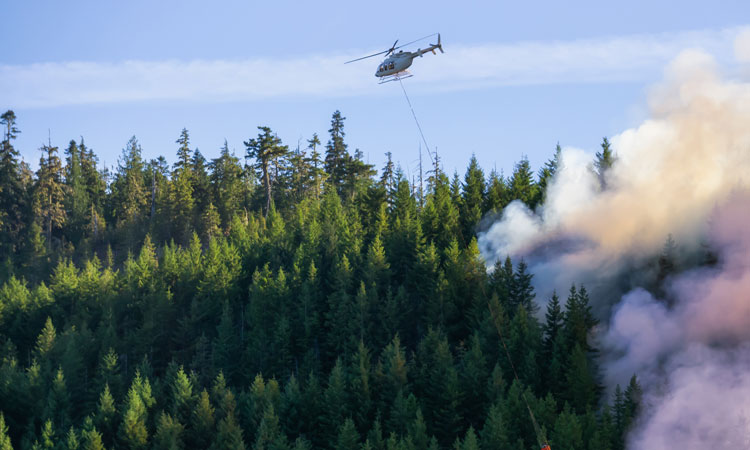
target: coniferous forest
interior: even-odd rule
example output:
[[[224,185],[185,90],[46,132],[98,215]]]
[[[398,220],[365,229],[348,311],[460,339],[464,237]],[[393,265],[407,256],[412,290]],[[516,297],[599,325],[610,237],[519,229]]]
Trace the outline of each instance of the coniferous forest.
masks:
[[[514,199],[533,208],[543,201],[546,186],[558,166],[559,148],[536,174],[524,158],[509,176],[484,172],[473,157],[464,175],[443,173],[438,159],[411,180],[390,158],[382,169],[365,163],[361,151],[347,149],[344,117],[336,110],[327,137],[312,135],[304,148],[289,148],[267,126],[248,131],[242,154],[231,153],[225,141],[218,158],[208,160],[191,147],[188,129],[175,134],[174,154],[147,161],[135,136],[126,143],[115,169],[102,168],[94,151],[81,139],[63,146],[44,145],[36,173],[21,158],[13,143],[23,127],[13,111],[3,113],[0,163],[0,449],[272,449],[455,450],[539,449],[539,439],[547,439],[553,449],[622,450],[626,433],[638,411],[640,394],[637,379],[608,396],[601,383],[597,350],[590,333],[597,324],[585,286],[577,284],[549,298],[537,298],[526,263],[505,258],[488,271],[475,240],[483,216],[500,213]],[[606,138],[593,170],[606,171],[613,158]],[[538,424],[538,431],[530,418],[527,402]]]

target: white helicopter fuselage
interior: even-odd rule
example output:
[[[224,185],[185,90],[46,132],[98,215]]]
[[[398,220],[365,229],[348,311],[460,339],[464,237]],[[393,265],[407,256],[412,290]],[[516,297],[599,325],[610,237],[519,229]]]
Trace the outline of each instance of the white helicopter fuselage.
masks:
[[[399,74],[411,66],[415,57],[421,57],[426,53],[431,52],[435,55],[435,49],[439,49],[442,53],[443,51],[438,35],[438,44],[430,46],[424,49],[419,49],[415,52],[408,52],[400,51],[389,56],[379,65],[375,74],[376,77],[386,77]]]
[[[393,75],[403,71],[410,67],[412,64],[413,60],[417,55],[411,52],[406,52],[401,51],[393,54],[387,58],[379,65],[375,74],[376,77],[381,77]]]

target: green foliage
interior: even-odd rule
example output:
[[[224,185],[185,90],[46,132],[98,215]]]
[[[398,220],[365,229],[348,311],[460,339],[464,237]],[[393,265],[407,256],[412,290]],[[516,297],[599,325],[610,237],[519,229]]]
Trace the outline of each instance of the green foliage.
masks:
[[[256,168],[258,176],[262,181],[266,197],[266,201],[264,210],[267,217],[271,208],[273,176],[272,171],[275,169],[278,159],[288,152],[288,148],[282,144],[280,138],[273,134],[269,127],[257,127],[261,131],[258,135],[257,139],[251,139],[244,142],[247,149],[246,156],[256,160]]]
[[[0,450],[13,450],[8,432],[8,428],[6,424],[4,414],[0,411]]]
[[[616,158],[611,148],[611,144],[605,136],[601,145],[602,151],[596,153],[593,165],[600,182],[601,188],[606,190],[607,184],[607,178],[606,180],[607,173],[614,163]]]
[[[12,111],[0,116],[5,135],[0,150],[0,337],[0,449],[10,448],[11,440],[24,448],[268,448],[459,449],[526,448],[537,441],[526,407],[527,400],[545,434],[548,429],[554,446],[619,449],[639,410],[641,393],[635,378],[624,392],[617,389],[612,410],[600,406],[596,342],[590,337],[596,324],[585,288],[572,288],[564,308],[554,294],[541,324],[530,271],[524,262],[499,261],[489,276],[474,236],[485,213],[499,214],[514,199],[536,207],[559,164],[560,151],[543,166],[536,183],[527,159],[519,162],[510,178],[494,171],[488,177],[473,157],[463,177],[445,175],[436,157],[423,192],[422,181],[409,179],[390,155],[379,180],[359,149],[349,153],[344,137],[344,117],[338,111],[333,114],[324,161],[317,134],[308,141],[308,147],[290,152],[267,126],[246,143],[246,167],[224,144],[219,156],[207,163],[183,129],[177,142],[177,161],[172,167],[163,156],[145,162],[137,139],[129,140],[113,174],[98,170],[97,156],[81,140],[69,142],[64,165],[49,142],[37,175],[20,163],[13,145],[18,132]],[[674,269],[665,254],[664,273]],[[487,311],[492,303],[495,321]]]

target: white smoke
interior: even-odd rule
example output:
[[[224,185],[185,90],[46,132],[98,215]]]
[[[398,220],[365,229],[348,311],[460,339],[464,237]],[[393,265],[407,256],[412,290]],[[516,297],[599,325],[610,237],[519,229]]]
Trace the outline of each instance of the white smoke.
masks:
[[[666,70],[664,82],[651,91],[651,119],[612,138],[617,160],[604,179],[604,189],[591,165],[593,159],[576,149],[563,149],[562,163],[548,191],[546,202],[535,213],[517,203],[478,240],[488,262],[507,256],[526,258],[535,276],[537,291],[545,298],[553,288],[564,291],[572,282],[594,286],[597,311],[605,321],[599,337],[604,350],[605,379],[610,387],[637,373],[644,389],[644,409],[628,439],[628,447],[647,450],[668,448],[711,449],[735,448],[750,443],[750,380],[745,375],[750,369],[750,175],[750,83],[724,79],[711,56],[692,49],[681,54]],[[692,268],[663,281],[658,295],[639,288],[649,260],[653,261],[669,234],[688,253],[716,252],[717,264]],[[740,34],[734,46],[739,61],[750,61],[750,32]]]

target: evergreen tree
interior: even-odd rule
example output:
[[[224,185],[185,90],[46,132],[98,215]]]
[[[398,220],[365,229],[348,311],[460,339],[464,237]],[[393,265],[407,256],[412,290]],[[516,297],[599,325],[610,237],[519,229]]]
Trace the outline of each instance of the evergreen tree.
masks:
[[[0,411],[0,450],[13,450],[10,438],[8,434],[8,428],[5,422],[4,414]]]
[[[360,442],[359,444],[360,437],[351,418],[347,418],[339,428],[337,443],[335,447],[336,450],[360,450]]]
[[[314,195],[316,199],[320,197],[320,192],[321,186],[325,178],[325,171],[321,159],[320,160],[321,155],[317,150],[318,146],[322,144],[316,132],[314,133],[311,139],[307,141],[308,145],[308,149],[310,149],[309,157],[306,161],[310,172],[310,181]]]
[[[571,412],[570,408],[566,406],[555,423],[554,431],[552,435],[551,444],[555,449],[572,450],[584,448],[583,442],[581,425],[579,420],[575,413]]]
[[[212,201],[210,189],[210,181],[208,171],[208,162],[197,147],[190,161],[190,169],[192,173],[192,186],[194,203],[197,211],[204,211]]]
[[[509,200],[508,186],[507,186],[503,176],[498,174],[494,169],[490,174],[487,189],[487,194],[485,200],[484,211],[490,211],[499,212],[506,206]]]
[[[242,177],[242,169],[239,163],[239,159],[233,154],[229,153],[228,145],[225,139],[225,141],[218,158],[212,160],[209,165],[210,171],[209,179],[211,188],[213,192],[212,197],[221,221],[223,227],[228,227],[233,217],[241,211],[243,205],[244,195],[244,189]]]
[[[174,166],[169,194],[169,204],[171,212],[170,217],[170,221],[174,229],[174,235],[179,243],[187,243],[192,233],[192,226],[195,203],[194,196],[194,183],[195,177],[192,170],[191,157],[191,150],[189,147],[189,135],[187,129],[183,129],[180,136],[176,141],[179,146],[177,151],[178,159]]]
[[[115,417],[116,411],[114,398],[112,396],[108,384],[105,384],[105,387],[100,396],[97,407],[96,422],[98,429],[102,430],[102,440],[110,446],[114,443],[115,425],[116,427]]]
[[[537,184],[538,188],[537,193],[537,198],[535,201],[535,205],[543,204],[546,198],[547,188],[554,177],[561,163],[562,150],[560,144],[558,143],[555,149],[555,153],[553,157],[545,163],[538,173],[538,180]]]
[[[567,390],[566,391],[566,398],[571,404],[574,410],[580,414],[584,413],[588,407],[595,405],[597,390],[597,385],[586,355],[580,344],[576,343],[571,354],[569,366],[567,370],[566,379]]]
[[[534,300],[535,295],[531,281],[533,277],[532,273],[527,272],[527,265],[523,259],[517,266],[513,277],[513,281],[510,285],[511,306],[514,308],[521,305],[530,315],[535,315],[539,308]]]
[[[344,118],[338,110],[333,113],[331,121],[331,127],[328,131],[330,135],[330,139],[326,145],[325,168],[328,177],[328,181],[337,191],[341,196],[347,176],[347,169],[349,165],[351,157],[347,150],[347,146],[344,141]]]
[[[525,157],[515,165],[513,174],[509,182],[509,195],[511,200],[520,200],[526,204],[531,209],[535,208],[536,193],[538,188],[533,180],[533,176],[528,159]]]
[[[71,426],[66,436],[64,447],[67,450],[78,450],[80,446],[80,443],[75,429]]]
[[[545,316],[546,321],[544,327],[544,356],[547,361],[551,360],[552,358],[554,342],[558,335],[560,334],[563,327],[563,315],[559,300],[558,294],[554,291],[547,305]]]
[[[485,422],[481,432],[481,445],[483,450],[492,450],[509,448],[509,444],[507,432],[507,426],[503,416],[502,408],[498,403],[490,408]]]
[[[189,423],[196,399],[193,390],[192,382],[184,371],[182,366],[180,366],[172,382],[171,390],[172,398],[172,413],[175,419],[184,424]]]
[[[49,420],[53,421],[60,429],[64,429],[69,425],[70,417],[70,410],[72,405],[70,397],[63,372],[59,367],[52,381],[52,385],[47,400],[47,407],[45,417]]]
[[[463,236],[467,240],[474,235],[475,228],[482,216],[483,212],[483,200],[486,194],[486,190],[484,174],[478,163],[476,158],[473,154],[469,166],[465,174],[461,207],[461,217]]]
[[[60,228],[66,220],[66,213],[63,205],[65,189],[62,180],[63,172],[61,162],[57,154],[58,148],[50,145],[44,145],[41,149],[43,154],[40,160],[36,183],[34,190],[34,200],[33,207],[34,215],[41,225],[45,233],[48,250],[51,246],[53,230]]]
[[[271,208],[272,194],[272,186],[276,177],[273,171],[278,159],[282,157],[288,152],[288,148],[281,143],[281,139],[274,135],[269,127],[260,126],[257,128],[261,131],[258,135],[257,139],[251,139],[244,142],[247,149],[246,156],[256,160],[255,167],[259,177],[262,181],[266,199],[265,206],[265,216],[267,217]]]
[[[606,174],[610,170],[616,159],[616,157],[611,148],[611,144],[605,136],[601,145],[602,151],[595,154],[594,168],[602,189],[606,189],[607,185]]]
[[[622,407],[623,411],[623,428],[627,431],[633,421],[639,413],[641,404],[642,390],[635,375],[633,375],[630,380],[624,394],[624,399]]]
[[[125,241],[127,249],[132,249],[141,235],[140,228],[147,215],[148,194],[145,184],[144,164],[141,155],[142,150],[134,135],[128,142],[118,163],[118,168],[111,187],[112,193],[110,200],[112,214],[116,226],[125,233]]]
[[[178,450],[184,448],[183,440],[184,426],[170,415],[163,412],[160,414],[154,437],[152,448],[160,450]]]
[[[4,249],[3,255],[10,255],[18,251],[18,239],[24,226],[25,192],[22,176],[22,168],[18,159],[19,153],[14,147],[12,142],[20,132],[16,125],[16,115],[11,109],[0,115],[0,124],[3,128],[3,138],[0,144],[0,248]],[[0,261],[1,265],[6,261]]]
[[[136,375],[128,392],[126,401],[124,408],[123,420],[119,429],[119,437],[122,444],[134,449],[146,448],[148,441],[148,431],[147,427],[148,409],[153,405],[154,401],[151,395],[151,389],[148,380],[141,378],[140,372],[136,372]]]
[[[66,158],[67,162],[65,170],[65,178],[66,192],[64,204],[66,215],[68,219],[66,226],[66,234],[69,240],[73,242],[79,242],[83,236],[86,226],[90,221],[88,214],[91,208],[91,204],[82,171],[81,152],[76,142],[71,140],[66,151],[67,156]]]

